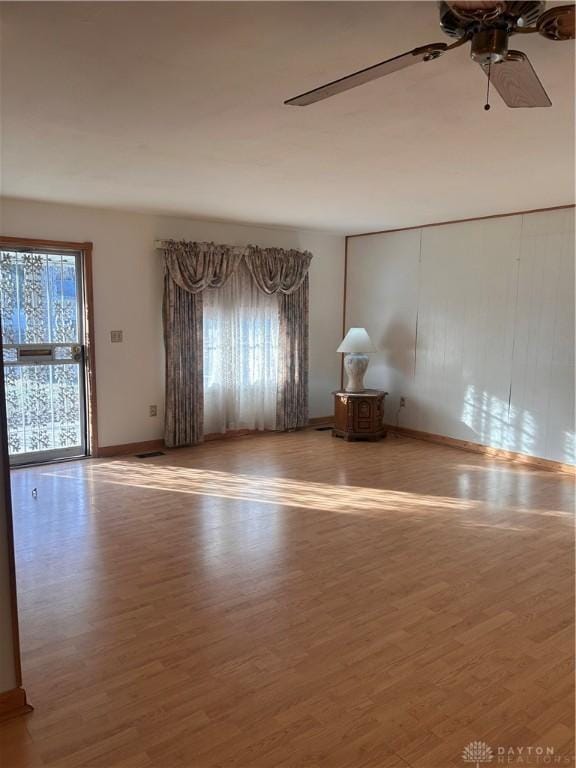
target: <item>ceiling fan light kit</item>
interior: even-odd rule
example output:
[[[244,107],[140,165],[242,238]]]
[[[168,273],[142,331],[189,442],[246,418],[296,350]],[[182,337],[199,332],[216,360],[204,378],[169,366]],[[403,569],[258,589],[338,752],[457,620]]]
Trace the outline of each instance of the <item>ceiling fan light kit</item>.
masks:
[[[562,5],[545,10],[546,3],[527,0],[507,2],[503,0],[456,0],[438,2],[441,28],[447,35],[457,38],[453,44],[435,43],[422,46],[306,92],[285,101],[287,105],[306,106],[420,62],[429,62],[470,41],[470,58],[479,65],[502,98],[508,107],[548,107],[552,104],[527,55],[522,52],[509,49],[509,38],[514,35],[538,33],[548,40],[561,41],[575,39],[575,5]]]

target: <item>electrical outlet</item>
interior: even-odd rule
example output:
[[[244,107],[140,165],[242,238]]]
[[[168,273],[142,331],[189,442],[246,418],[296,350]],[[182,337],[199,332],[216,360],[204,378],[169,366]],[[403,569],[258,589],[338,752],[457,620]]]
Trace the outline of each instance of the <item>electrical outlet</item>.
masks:
[[[114,331],[110,331],[110,337],[111,343],[121,343],[123,340],[123,331],[121,330],[112,330]]]
[[[401,398],[400,396],[400,408],[402,408],[406,406],[406,398],[402,396]]]
[[[152,417],[156,417],[157,415],[157,406],[155,405],[150,405],[149,408],[149,416]]]

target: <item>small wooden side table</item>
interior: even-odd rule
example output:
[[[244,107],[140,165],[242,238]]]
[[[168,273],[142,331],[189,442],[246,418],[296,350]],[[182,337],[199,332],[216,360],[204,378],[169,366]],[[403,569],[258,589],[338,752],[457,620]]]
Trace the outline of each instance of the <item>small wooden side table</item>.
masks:
[[[383,426],[384,408],[384,402],[387,392],[369,389],[356,393],[341,391],[336,391],[332,393],[335,399],[335,426],[332,432],[333,437],[341,437],[348,441],[363,439],[364,440],[377,441],[387,435]]]

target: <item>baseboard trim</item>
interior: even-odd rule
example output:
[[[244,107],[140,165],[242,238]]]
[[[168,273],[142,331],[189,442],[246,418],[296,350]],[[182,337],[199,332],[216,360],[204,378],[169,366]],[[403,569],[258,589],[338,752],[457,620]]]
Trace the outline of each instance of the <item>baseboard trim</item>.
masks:
[[[204,435],[203,442],[209,442],[224,439],[230,439],[249,436],[253,437],[284,434],[289,432],[298,431],[319,425],[332,425],[334,421],[334,416],[327,416],[325,417],[314,417],[308,420],[306,427],[288,430],[243,430],[228,431],[224,433],[209,433]]]
[[[516,452],[499,449],[473,442],[393,425],[385,425],[386,430],[414,439],[430,442],[513,462],[549,471],[568,474],[576,476],[576,466]],[[165,442],[161,439],[149,441],[111,446],[100,447],[98,457],[103,458],[140,453],[165,449]],[[250,436],[262,436],[281,433],[271,430],[240,430],[232,432],[208,434],[204,436],[204,442]],[[311,417],[308,422],[308,428],[324,425],[333,425],[335,416]]]
[[[108,458],[117,456],[128,455],[150,451],[164,450],[166,447],[163,439],[157,439],[157,440],[99,447],[98,453],[96,458]],[[263,436],[273,434],[283,434],[275,430],[247,430],[229,431],[225,433],[209,433],[204,435],[203,442],[211,442],[216,440],[229,439],[250,436]],[[308,427],[320,425],[331,425],[334,421],[334,416],[327,416],[323,417],[314,417],[308,420]]]
[[[0,722],[32,711],[33,708],[27,703],[25,690],[19,687],[0,693]]]
[[[166,447],[163,439],[117,445],[99,447],[97,457],[100,458],[106,458],[115,456],[146,452],[147,451],[153,451],[162,450]]]
[[[244,429],[240,430],[231,430],[224,433],[209,433],[204,435],[203,442],[209,442],[226,439],[231,439],[250,436],[253,437],[263,436],[273,434],[280,434],[275,430],[255,430]]]
[[[456,448],[470,452],[479,453],[494,458],[501,459],[548,471],[564,473],[576,476],[576,466],[542,458],[496,448],[469,441],[392,425],[386,425],[387,430],[403,436]]]
[[[332,425],[334,422],[334,415],[318,417],[313,417],[309,419],[308,424],[309,428],[310,427],[321,425]]]

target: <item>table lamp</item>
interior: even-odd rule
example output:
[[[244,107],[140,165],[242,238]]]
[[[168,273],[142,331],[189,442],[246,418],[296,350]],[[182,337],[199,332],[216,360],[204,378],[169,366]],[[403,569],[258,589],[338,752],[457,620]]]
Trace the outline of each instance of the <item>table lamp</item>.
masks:
[[[369,360],[368,353],[374,353],[376,350],[365,328],[354,327],[349,329],[345,337],[336,351],[342,353],[346,353],[344,360],[344,366],[347,376],[347,383],[345,389],[348,392],[361,392],[365,390],[363,379],[368,366]]]

